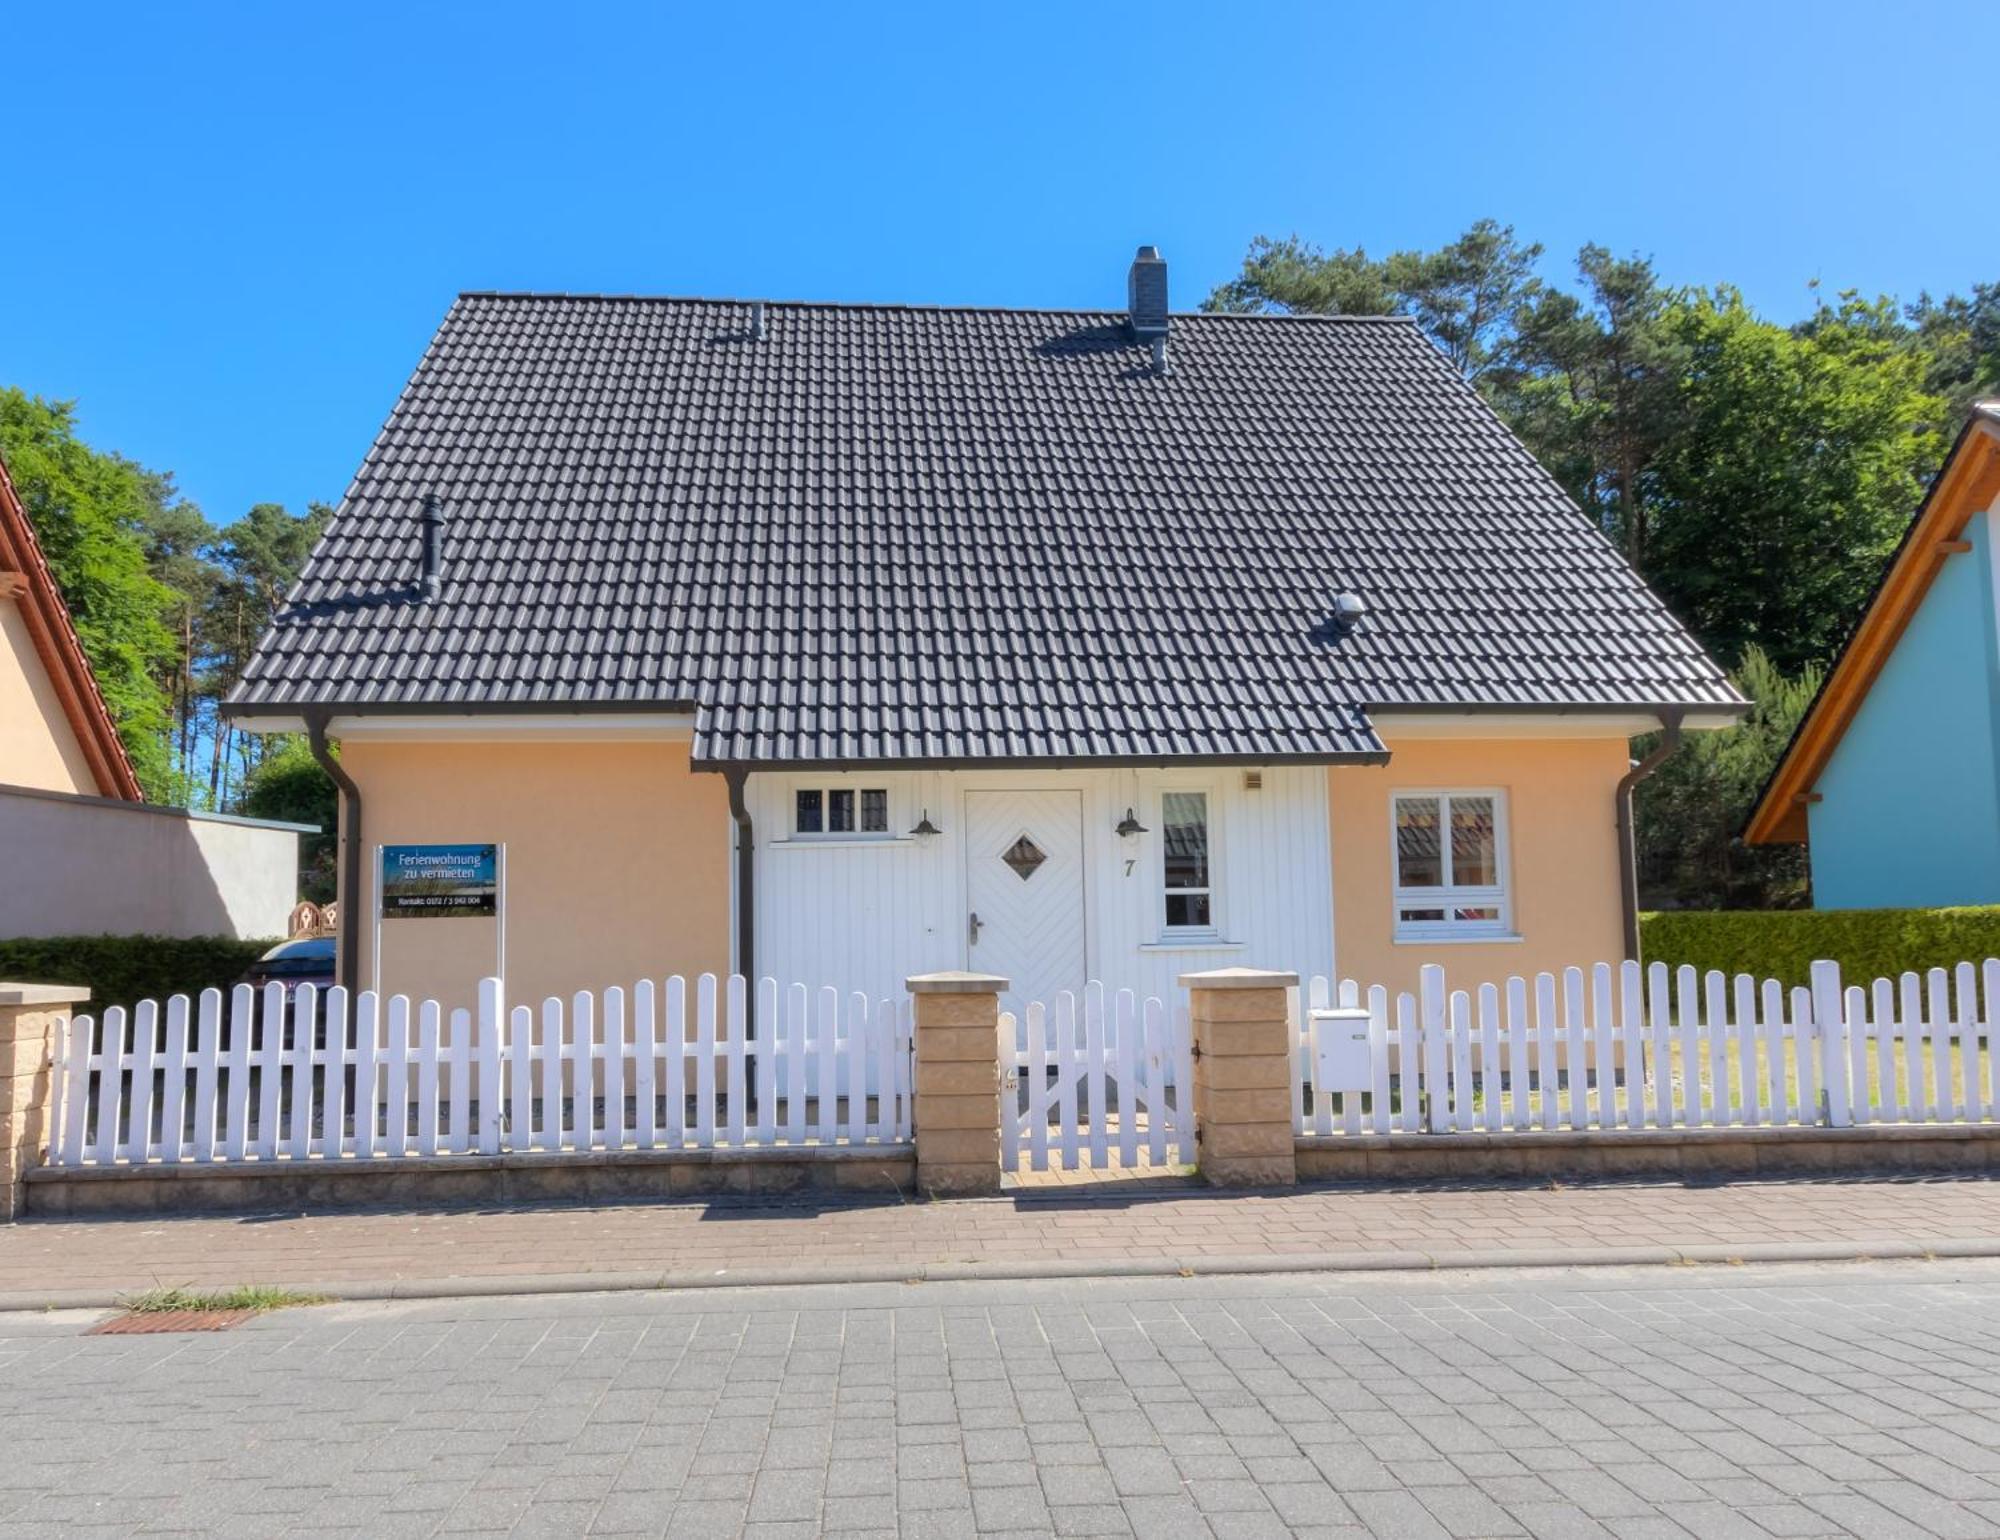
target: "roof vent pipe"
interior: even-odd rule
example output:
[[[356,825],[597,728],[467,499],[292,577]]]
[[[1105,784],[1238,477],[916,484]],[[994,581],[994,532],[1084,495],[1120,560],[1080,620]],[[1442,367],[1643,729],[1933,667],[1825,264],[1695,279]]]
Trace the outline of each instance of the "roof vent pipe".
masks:
[[[1165,336],[1154,337],[1151,345],[1152,365],[1156,375],[1164,377],[1172,374],[1168,348],[1168,342]]]
[[[1140,340],[1165,336],[1169,327],[1167,267],[1156,246],[1140,246],[1128,273],[1128,326],[1132,336]]]
[[[435,493],[428,493],[423,497],[420,518],[420,587],[425,600],[436,601],[441,595],[441,543],[444,520],[440,498]]]
[[[760,300],[752,302],[749,334],[752,341],[763,341],[766,335],[766,303]]]

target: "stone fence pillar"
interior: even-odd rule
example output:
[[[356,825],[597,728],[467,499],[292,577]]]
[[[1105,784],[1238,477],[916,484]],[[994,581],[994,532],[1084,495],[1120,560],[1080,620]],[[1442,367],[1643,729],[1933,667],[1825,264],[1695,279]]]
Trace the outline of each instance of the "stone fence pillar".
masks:
[[[72,1006],[89,1000],[89,990],[67,986],[0,982],[0,1223],[12,1222],[25,1211],[25,1173],[40,1163],[50,1127],[53,1053]]]
[[[1000,1079],[998,1037],[1000,993],[1010,987],[1006,979],[984,974],[945,972],[907,978],[906,987],[913,998],[916,1074],[913,1116],[917,1151],[917,1185],[924,1192],[960,1194],[999,1192]]]
[[[1238,968],[1182,975],[1178,983],[1190,991],[1193,1039],[1194,1097],[1200,1175],[1215,1186],[1289,1185],[1297,1182],[1292,1064],[1295,1045],[1286,992],[1299,984],[1297,973]]]

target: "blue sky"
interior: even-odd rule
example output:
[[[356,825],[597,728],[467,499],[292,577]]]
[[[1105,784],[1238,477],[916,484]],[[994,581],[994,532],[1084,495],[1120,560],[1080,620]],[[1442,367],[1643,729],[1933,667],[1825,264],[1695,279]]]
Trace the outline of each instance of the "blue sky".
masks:
[[[725,6],[370,3],[15,7],[6,24],[11,223],[0,249],[0,382],[79,402],[86,437],[166,470],[219,522],[260,500],[337,499],[453,294],[466,287],[1058,306],[1118,305],[1133,246],[1162,245],[1178,306],[1193,306],[1263,231],[1379,250],[1438,244],[1488,214],[1547,244],[1558,272],[1585,240],[1652,254],[1672,282],[1735,282],[1767,313],[1790,320],[1810,306],[1808,281],[1913,296],[2000,277],[2000,205],[1983,190],[1987,51],[1962,4],[1884,4],[1258,5]]]

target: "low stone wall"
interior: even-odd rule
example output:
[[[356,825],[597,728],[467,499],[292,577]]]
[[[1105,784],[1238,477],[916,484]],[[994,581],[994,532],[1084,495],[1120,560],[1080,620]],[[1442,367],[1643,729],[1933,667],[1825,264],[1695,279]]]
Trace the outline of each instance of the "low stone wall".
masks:
[[[98,1214],[313,1210],[376,1206],[423,1208],[534,1201],[652,1199],[722,1193],[765,1194],[836,1191],[850,1195],[906,1193],[915,1189],[916,1155],[913,1145],[813,1149],[636,1151],[548,1154],[462,1155],[389,1159],[66,1169],[40,1167],[25,1174],[26,1213],[43,1217]]]
[[[1663,1130],[1362,1135],[1300,1138],[1295,1145],[1299,1178],[1378,1183],[1554,1177],[1684,1176],[1689,1177],[1821,1175],[1843,1173],[2000,1171],[2000,1126],[1882,1125],[1833,1129],[1800,1127]]]

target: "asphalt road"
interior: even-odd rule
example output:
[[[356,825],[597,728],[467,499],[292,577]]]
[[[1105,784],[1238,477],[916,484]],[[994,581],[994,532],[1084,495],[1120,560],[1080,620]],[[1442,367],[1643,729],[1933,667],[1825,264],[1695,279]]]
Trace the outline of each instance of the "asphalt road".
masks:
[[[0,1537],[194,1532],[232,1535],[633,1534],[1171,1535],[1662,1536],[2000,1535],[2000,1263],[1969,1263],[865,1286],[330,1306],[281,1312],[218,1335],[82,1336],[95,1315],[0,1316]]]

